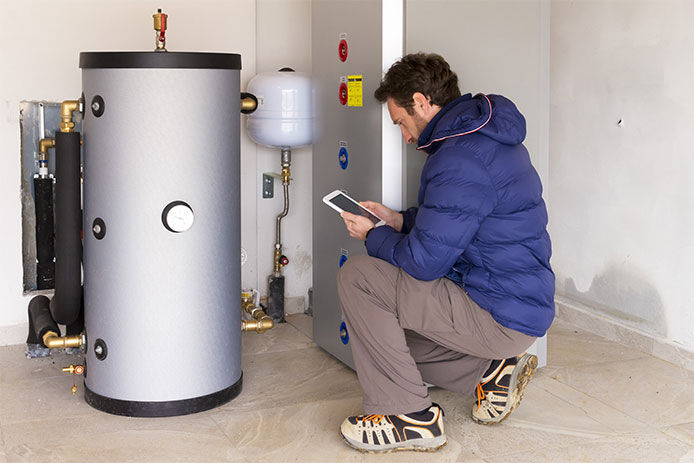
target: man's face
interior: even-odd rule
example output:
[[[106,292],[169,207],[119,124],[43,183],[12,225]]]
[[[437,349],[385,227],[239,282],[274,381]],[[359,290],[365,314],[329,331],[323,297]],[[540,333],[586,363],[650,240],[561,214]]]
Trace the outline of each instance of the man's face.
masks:
[[[419,114],[416,107],[414,109],[414,114],[409,114],[405,108],[398,105],[390,96],[387,100],[387,106],[392,120],[394,124],[399,126],[406,143],[417,144],[418,137],[431,119],[427,120],[424,116]]]

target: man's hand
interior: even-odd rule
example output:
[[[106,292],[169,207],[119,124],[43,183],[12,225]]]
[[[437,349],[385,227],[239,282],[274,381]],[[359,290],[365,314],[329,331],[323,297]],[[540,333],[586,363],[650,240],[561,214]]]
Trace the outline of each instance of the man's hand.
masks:
[[[343,211],[340,215],[343,219],[351,237],[364,241],[366,240],[366,235],[369,230],[374,227],[374,223],[370,220],[363,216],[349,213]]]
[[[371,201],[366,201],[359,203],[362,205],[384,220],[385,220],[386,224],[390,226],[399,232],[402,230],[403,222],[403,217],[401,213],[394,211],[379,203]]]

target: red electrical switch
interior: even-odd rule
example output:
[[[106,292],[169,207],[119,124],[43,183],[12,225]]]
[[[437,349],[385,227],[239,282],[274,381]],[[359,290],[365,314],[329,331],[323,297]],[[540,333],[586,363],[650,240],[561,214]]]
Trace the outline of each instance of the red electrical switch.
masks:
[[[347,85],[344,81],[340,84],[339,91],[339,100],[341,104],[343,106],[347,104],[348,98],[348,94]]]
[[[347,58],[348,54],[348,47],[347,43],[345,39],[343,39],[339,41],[338,52],[339,59],[343,62],[345,62]]]

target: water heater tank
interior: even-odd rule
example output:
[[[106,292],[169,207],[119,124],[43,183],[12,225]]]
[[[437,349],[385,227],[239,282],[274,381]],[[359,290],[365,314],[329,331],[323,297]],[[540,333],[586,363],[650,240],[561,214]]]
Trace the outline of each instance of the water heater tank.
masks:
[[[131,416],[163,416],[187,414],[212,408],[233,398],[241,391],[240,262],[240,56],[235,54],[153,52],[81,53],[82,85],[85,110],[83,125],[83,152],[84,308],[87,345],[86,356],[85,398],[90,405],[107,412]]]
[[[278,148],[288,148],[304,146],[312,143],[312,116],[311,79],[309,75],[286,68],[276,72],[261,73],[252,78],[248,85],[248,92],[254,94],[258,100],[258,106],[255,112],[248,116],[247,125],[247,131],[249,135],[255,142],[266,146]]]

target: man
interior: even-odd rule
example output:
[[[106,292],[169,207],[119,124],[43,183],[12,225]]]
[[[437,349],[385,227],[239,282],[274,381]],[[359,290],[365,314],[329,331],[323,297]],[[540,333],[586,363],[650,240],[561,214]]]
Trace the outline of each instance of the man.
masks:
[[[349,444],[361,450],[382,451],[397,449],[432,450],[446,444],[442,408],[430,400],[425,383],[478,397],[471,414],[476,423],[489,424],[501,422],[517,407],[537,360],[535,356],[522,353],[549,328],[554,316],[554,275],[549,264],[551,248],[540,180],[522,143],[526,135],[525,120],[512,102],[500,95],[460,95],[456,76],[442,56],[419,53],[405,56],[389,69],[374,96],[387,104],[393,123],[400,127],[404,139],[428,155],[422,174],[417,207],[398,213],[369,200],[362,204],[387,222],[376,229],[368,219],[345,212],[341,213],[351,237],[365,241],[368,256],[351,257],[338,274],[338,293],[349,332],[355,366],[363,392],[364,415],[346,418],[340,431]]]

